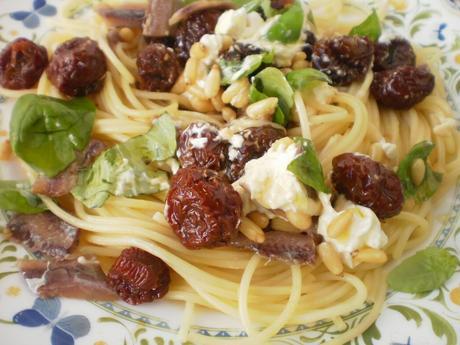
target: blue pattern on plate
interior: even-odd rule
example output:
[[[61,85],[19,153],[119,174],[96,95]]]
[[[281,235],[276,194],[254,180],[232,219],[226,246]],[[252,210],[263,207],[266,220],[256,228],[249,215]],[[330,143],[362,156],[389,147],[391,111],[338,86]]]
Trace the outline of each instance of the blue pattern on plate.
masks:
[[[52,325],[51,344],[54,345],[75,345],[75,339],[82,337],[88,334],[90,330],[90,322],[85,316],[79,315],[74,315],[62,318],[56,321],[59,315],[61,307],[61,303],[59,299],[54,298],[50,299],[46,299],[37,298],[34,303],[31,309],[25,309],[15,314],[12,321],[16,324],[27,327],[38,327],[48,325]]]
[[[34,0],[32,5],[33,5],[32,11],[17,11],[10,13],[10,17],[15,20],[23,22],[24,26],[30,29],[37,28],[40,24],[40,20],[39,15],[47,16],[50,17],[56,15],[57,11],[55,6],[48,4],[46,0]]]

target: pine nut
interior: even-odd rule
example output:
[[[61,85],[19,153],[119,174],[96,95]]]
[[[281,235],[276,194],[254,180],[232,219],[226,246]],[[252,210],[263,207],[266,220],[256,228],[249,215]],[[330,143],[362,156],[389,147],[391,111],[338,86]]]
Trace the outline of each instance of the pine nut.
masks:
[[[338,275],[343,272],[343,264],[337,251],[327,242],[322,242],[318,247],[318,253],[322,261],[328,270],[333,274]]]
[[[270,97],[252,104],[246,109],[246,113],[250,118],[258,120],[266,120],[270,121],[272,118],[278,104],[278,97]]]
[[[219,92],[220,88],[221,76],[219,66],[215,64],[215,65],[212,66],[211,70],[208,75],[205,82],[205,94],[208,99],[215,97]]]
[[[118,32],[119,37],[125,42],[129,42],[133,40],[135,37],[135,33],[131,29],[127,27],[122,27]]]
[[[386,254],[383,250],[372,248],[362,248],[364,249],[359,249],[354,256],[353,260],[358,264],[363,262],[366,263],[377,264],[381,264],[385,263],[388,259],[387,255]]]
[[[193,44],[190,50],[190,55],[191,57],[199,60],[205,58],[207,54],[207,49],[202,43],[198,42],[197,42]]]
[[[189,58],[187,62],[186,63],[184,70],[184,75],[186,84],[194,84],[196,80],[198,65],[199,60],[195,58]]]
[[[232,120],[236,119],[237,115],[235,111],[232,108],[228,107],[224,107],[222,110],[222,115],[223,119],[227,122],[231,122]]]
[[[248,217],[250,219],[262,229],[266,228],[269,224],[269,218],[265,215],[259,212],[256,211],[249,214]]]
[[[312,220],[311,216],[300,212],[286,211],[286,216],[289,222],[297,228],[301,230],[305,230],[309,228],[312,224]]]
[[[304,69],[309,67],[309,66],[308,62],[304,60],[305,61],[296,61],[292,66],[293,70],[299,70]]]
[[[182,73],[179,77],[174,85],[171,90],[171,92],[177,94],[181,94],[185,92],[187,87],[185,80],[184,73]]]
[[[345,231],[349,228],[352,222],[354,213],[352,209],[348,209],[348,210],[343,211],[339,216],[335,217],[329,225],[328,228],[328,235],[332,237],[332,238],[336,238],[338,237]]]
[[[223,92],[222,97],[222,101],[226,104],[230,103],[234,97],[235,98],[241,91],[248,89],[246,90],[249,90],[249,82],[246,77],[233,83]]]
[[[218,93],[215,97],[211,98],[211,102],[216,110],[221,113],[225,105],[224,104],[221,98],[222,92],[220,89]]]

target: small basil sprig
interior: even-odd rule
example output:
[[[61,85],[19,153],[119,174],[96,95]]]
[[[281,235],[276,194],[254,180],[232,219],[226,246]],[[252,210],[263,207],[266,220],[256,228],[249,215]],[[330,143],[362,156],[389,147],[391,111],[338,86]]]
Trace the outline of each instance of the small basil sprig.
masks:
[[[114,146],[100,155],[91,167],[81,172],[77,186],[72,191],[72,195],[90,208],[101,207],[110,195],[131,197],[143,194],[152,194],[169,188],[168,178],[165,172],[153,168],[148,165],[154,161],[163,161],[174,156],[176,149],[176,132],[174,124],[169,116],[165,115],[155,121],[150,131],[143,135],[132,138],[125,142]]]
[[[414,255],[406,259],[390,272],[387,280],[389,285],[393,290],[411,293],[417,293],[428,292],[438,288],[448,280],[454,273],[459,262],[457,258],[445,249],[431,247],[418,252]]]
[[[319,83],[324,82],[328,82],[326,83],[332,84],[331,79],[327,75],[323,73],[318,70],[311,68],[307,68],[305,69],[292,71],[287,74],[286,78],[291,87],[297,90],[301,91],[308,88],[312,88],[316,87]]]
[[[39,197],[31,193],[29,183],[24,181],[0,181],[0,209],[2,210],[15,212],[25,214],[33,214],[42,212],[47,209]]]
[[[83,98],[77,98],[68,101],[50,97],[28,94],[19,98],[14,107],[10,124],[10,137],[12,148],[15,154],[35,170],[49,177],[53,177],[70,165],[76,158],[76,151],[81,151],[87,146],[95,119],[96,108],[90,100]]]
[[[254,72],[263,64],[272,64],[274,56],[273,53],[263,53],[261,54],[257,54],[246,56],[242,61],[236,60],[227,60],[223,58],[219,59],[218,64],[219,64],[222,76],[221,83],[223,85],[230,85],[231,83],[249,75]]]
[[[435,146],[432,142],[424,141],[415,145],[407,155],[400,163],[397,172],[403,186],[405,198],[414,198],[418,202],[422,202],[430,198],[437,190],[442,180],[443,175],[432,170],[428,162],[428,157],[434,148]],[[411,170],[413,165],[417,159],[421,159],[424,163],[425,167],[425,173],[422,182],[417,186],[412,178]]]
[[[289,164],[287,169],[293,173],[301,182],[319,192],[330,193],[330,190],[326,184],[323,170],[312,141],[301,137],[294,138],[295,143],[301,146],[303,153],[295,159]]]
[[[350,36],[356,35],[361,36],[367,36],[371,40],[377,42],[381,34],[381,27],[379,18],[376,11],[374,9],[371,14],[360,24],[352,28],[351,33],[350,31]]]
[[[273,24],[267,32],[266,36],[269,41],[278,41],[284,43],[291,43],[296,42],[299,38],[301,34],[304,23],[304,18],[305,14],[301,4],[299,0],[296,0],[293,5],[288,8],[281,14],[279,19]]]
[[[273,121],[283,126],[286,126],[290,119],[290,115],[291,109],[294,103],[293,96],[294,96],[294,92],[283,74],[279,69],[272,67],[267,67],[256,75],[253,79],[253,83],[249,93],[250,103],[254,103],[269,97],[278,97],[278,105],[274,116]]]

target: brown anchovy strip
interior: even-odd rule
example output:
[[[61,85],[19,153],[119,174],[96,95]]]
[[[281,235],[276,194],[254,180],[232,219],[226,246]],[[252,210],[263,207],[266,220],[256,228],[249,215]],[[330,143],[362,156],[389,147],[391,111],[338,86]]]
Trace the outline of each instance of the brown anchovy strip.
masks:
[[[78,243],[79,233],[79,229],[65,222],[47,210],[46,212],[36,214],[18,214],[13,216],[9,221],[6,228],[11,232],[11,239],[17,242],[21,243],[32,251],[40,254],[46,256],[60,259],[65,257],[75,248]]]
[[[265,233],[265,241],[262,243],[257,243],[250,240],[240,233],[236,238],[230,241],[230,246],[243,249],[249,249],[261,255],[271,259],[276,259],[295,264],[313,264],[316,260],[316,247],[322,240],[321,236],[311,231],[303,233],[290,233],[282,231],[270,231]]]
[[[150,37],[162,37],[169,36],[170,34],[169,18],[172,16],[175,11],[179,6],[178,1],[170,0],[150,0],[146,10],[145,16],[145,20],[143,26],[143,35]]]
[[[65,170],[53,178],[49,178],[45,176],[38,176],[32,187],[32,192],[36,194],[42,194],[54,198],[63,196],[69,194],[78,181],[78,176],[79,170],[89,167],[97,156],[106,149],[106,145],[100,141],[96,140],[92,140],[83,152],[84,153],[79,153],[76,160]]]
[[[19,267],[24,277],[30,288],[42,298],[63,297],[90,300],[100,300],[102,301],[119,299],[117,295],[108,285],[106,281],[106,277],[101,268],[99,263],[91,261],[80,263],[78,259],[70,259],[72,260],[55,261],[27,260],[20,262]]]

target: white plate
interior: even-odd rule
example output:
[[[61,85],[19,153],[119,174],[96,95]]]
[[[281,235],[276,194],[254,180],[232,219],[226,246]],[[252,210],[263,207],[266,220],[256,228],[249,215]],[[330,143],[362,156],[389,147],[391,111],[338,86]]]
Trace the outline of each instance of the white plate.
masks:
[[[28,254],[19,246],[5,241],[0,233],[0,344],[5,345],[46,345],[90,344],[99,345],[146,344],[165,345],[180,344],[176,335],[182,313],[182,305],[162,302],[138,307],[129,306],[123,303],[103,303],[58,299],[43,301],[32,295],[17,272],[16,261]],[[441,288],[426,295],[415,295],[396,293],[388,293],[384,311],[376,323],[362,336],[351,344],[378,344],[455,345],[460,344],[460,275],[458,271],[453,278]],[[410,0],[403,11],[391,11],[387,24],[403,36],[422,45],[435,45],[441,47],[444,53],[442,69],[452,104],[460,110],[460,13],[454,0],[436,1],[422,0]],[[17,36],[38,37],[52,25],[52,20],[61,1],[57,0],[0,0],[0,47]],[[460,204],[460,186],[445,201],[440,210],[432,244],[460,252],[460,230],[459,226]],[[317,344],[339,333],[331,322],[325,321],[310,325],[293,325],[283,328],[271,343],[276,344]],[[238,322],[216,313],[210,312],[194,320],[192,331],[211,337],[232,339],[238,345],[238,337],[246,336]],[[369,312],[369,304],[343,317],[348,327],[355,327]],[[7,129],[11,101],[0,96],[0,111],[3,129]],[[2,178],[17,178],[11,164],[1,163]]]

